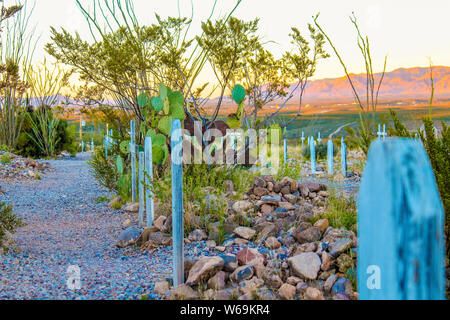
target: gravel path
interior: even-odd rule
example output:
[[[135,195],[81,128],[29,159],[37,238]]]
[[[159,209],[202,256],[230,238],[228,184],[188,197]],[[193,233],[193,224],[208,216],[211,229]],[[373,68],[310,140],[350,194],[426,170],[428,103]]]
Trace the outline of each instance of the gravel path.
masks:
[[[55,170],[43,175],[41,181],[31,182],[15,182],[1,183],[6,195],[0,196],[0,200],[13,204],[15,213],[22,218],[27,225],[19,230],[15,235],[19,253],[9,253],[0,257],[0,300],[7,299],[139,299],[145,294],[151,299],[157,298],[153,291],[154,283],[171,275],[172,247],[162,248],[151,254],[141,252],[135,248],[118,249],[114,245],[122,230],[122,222],[130,217],[120,211],[114,211],[105,205],[95,203],[98,197],[108,195],[107,191],[97,185],[89,170],[85,153],[72,160],[50,161]],[[66,283],[69,276],[66,271],[70,265],[80,266],[81,271],[82,290],[73,291],[68,289]],[[186,247],[186,253],[188,257],[199,254],[204,244],[200,243],[195,247]]]

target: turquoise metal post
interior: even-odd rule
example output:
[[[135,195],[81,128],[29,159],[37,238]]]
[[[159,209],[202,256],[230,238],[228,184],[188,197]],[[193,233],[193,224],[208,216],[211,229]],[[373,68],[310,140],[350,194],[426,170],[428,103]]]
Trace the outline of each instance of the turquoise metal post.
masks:
[[[316,155],[315,142],[311,139],[310,147],[311,163],[311,170],[312,174],[315,174],[316,170]]]
[[[385,142],[375,140],[370,149],[358,197],[358,232],[359,236],[358,261],[358,284],[359,298],[363,300],[430,300],[445,299],[445,274],[444,263],[445,255],[444,226],[444,210],[438,191],[433,171],[423,145],[414,139],[392,139]]]
[[[301,136],[302,146],[302,150],[300,151],[303,151],[304,147],[304,143],[305,139],[304,132],[302,132],[302,138]]]
[[[139,217],[140,225],[143,226],[144,224],[144,214],[145,210],[144,205],[144,199],[145,195],[144,190],[144,183],[143,185],[144,179],[144,152],[139,152],[138,160],[139,164],[138,173],[138,178],[139,198]]]
[[[347,177],[347,146],[345,142],[344,137],[342,137],[341,142],[341,171],[344,178]]]
[[[287,140],[288,139],[284,139],[284,163],[287,164],[288,158]]]
[[[94,149],[94,142],[92,137],[91,139],[91,150],[93,153]]]
[[[131,119],[130,124],[130,134],[131,140],[130,144],[131,160],[131,166],[132,186],[132,202],[135,203],[136,201],[137,194],[135,193],[137,192],[136,187],[136,155],[135,134],[135,121]]]
[[[151,137],[146,137],[145,142],[145,172],[146,170],[145,184],[150,187],[151,181],[149,180],[153,178],[152,143]],[[147,187],[145,196],[146,200],[146,220],[147,228],[151,227],[154,222],[154,204],[153,193],[150,188]]]
[[[318,140],[317,140],[319,144],[320,144],[322,140],[320,131],[318,134]]]
[[[329,175],[333,175],[334,173],[334,145],[332,139],[329,139],[328,142],[328,173]]]
[[[172,212],[173,256],[173,283],[175,287],[184,283],[184,233],[183,210],[183,182],[182,159],[182,134],[180,120],[176,119],[172,123],[171,148],[172,152],[171,156],[172,190]]]

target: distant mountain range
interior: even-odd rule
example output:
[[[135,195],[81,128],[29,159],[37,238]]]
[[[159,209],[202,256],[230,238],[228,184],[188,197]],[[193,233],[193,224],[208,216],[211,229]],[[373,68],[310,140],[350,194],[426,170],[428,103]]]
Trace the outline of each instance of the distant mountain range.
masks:
[[[379,101],[396,100],[429,99],[431,92],[430,69],[425,67],[417,67],[413,68],[400,68],[390,72],[386,72],[380,89],[379,96]],[[346,77],[335,78],[309,81],[303,100],[305,104],[332,103],[346,103],[353,102],[354,98],[352,89]],[[442,66],[433,66],[433,72],[435,95],[435,99],[450,99],[450,67]],[[351,78],[361,98],[365,98],[366,80],[366,74],[350,74]],[[289,104],[297,104],[299,100],[300,90],[297,90],[294,95]],[[217,99],[211,99],[207,105],[210,107],[217,103]],[[224,100],[224,106],[233,104],[231,100],[228,98]],[[377,84],[382,74],[377,72],[375,79]],[[284,99],[277,99],[272,104],[281,104]],[[295,88],[295,84],[290,87],[291,92]]]

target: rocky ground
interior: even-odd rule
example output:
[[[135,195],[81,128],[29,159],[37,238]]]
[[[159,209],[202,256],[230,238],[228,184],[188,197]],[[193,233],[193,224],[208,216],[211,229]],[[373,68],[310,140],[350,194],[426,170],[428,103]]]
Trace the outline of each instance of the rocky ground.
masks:
[[[41,174],[46,171],[52,170],[52,167],[49,162],[39,162],[28,158],[24,158],[8,152],[0,151],[0,181],[17,180],[36,180],[40,179]],[[1,188],[0,191],[1,194]]]
[[[230,204],[227,220],[223,227],[230,236],[224,244],[216,244],[215,240],[220,225],[214,225],[207,231],[201,229],[193,231],[184,242],[189,243],[205,242],[209,249],[208,254],[198,259],[185,259],[185,274],[186,284],[173,288],[168,280],[156,283],[155,289],[163,299],[208,299],[225,300],[229,299],[250,300],[257,299],[268,300],[272,299],[341,300],[357,299],[358,295],[353,289],[352,280],[355,275],[357,238],[352,231],[331,228],[327,219],[321,219],[312,224],[312,218],[319,217],[328,194],[326,185],[311,181],[300,183],[289,178],[276,182],[271,176],[255,178],[253,188],[245,195],[243,200]],[[137,243],[143,251],[171,244],[171,239],[167,232],[170,228],[171,220],[162,216],[156,220],[155,225],[140,234],[131,228],[124,231],[117,245],[123,247]],[[249,226],[243,226],[235,221],[250,221]],[[132,205],[128,205],[127,210],[137,210]]]
[[[41,180],[0,180],[5,195],[0,194],[0,200],[14,205],[14,212],[23,219],[27,225],[19,230],[14,236],[16,242],[15,249],[0,255],[0,300],[9,299],[141,299],[144,294],[152,300],[158,298],[154,290],[154,284],[171,275],[172,247],[163,247],[151,252],[140,252],[134,248],[118,249],[115,244],[123,229],[123,222],[129,219],[134,226],[135,217],[124,212],[111,210],[104,204],[96,204],[97,197],[108,195],[106,191],[98,186],[90,173],[86,160],[89,154],[79,154],[77,158],[49,162],[54,169],[41,175]],[[80,266],[82,290],[73,291],[69,290],[66,283],[69,276],[66,271],[70,265]],[[190,258],[209,253],[203,242],[186,246],[186,256]]]
[[[109,196],[106,191],[98,186],[90,173],[86,161],[90,154],[84,153],[76,158],[47,162],[54,169],[41,174],[41,180],[14,180],[2,181],[4,195],[0,195],[0,200],[13,204],[15,213],[27,224],[15,234],[16,248],[0,256],[0,299],[140,299],[144,297],[151,299],[265,299],[357,299],[357,293],[353,291],[351,280],[355,271],[357,238],[352,231],[330,228],[328,220],[322,219],[313,224],[311,219],[320,215],[328,194],[328,187],[321,176],[309,177],[304,181],[295,181],[289,178],[278,181],[269,176],[255,179],[253,187],[238,201],[230,201],[225,225],[213,224],[206,230],[194,230],[185,241],[185,285],[175,288],[171,287],[172,260],[171,217],[157,216],[154,226],[142,232],[137,223],[138,204],[128,204],[121,210],[110,209],[115,200],[108,206],[95,201],[101,196]],[[73,265],[81,268],[81,290],[72,291],[67,287],[68,267]],[[215,243],[221,228],[227,234],[225,243]],[[354,178],[344,183],[351,192],[358,185]],[[233,194],[233,187],[230,183],[228,193]],[[40,161],[34,167],[44,166]]]

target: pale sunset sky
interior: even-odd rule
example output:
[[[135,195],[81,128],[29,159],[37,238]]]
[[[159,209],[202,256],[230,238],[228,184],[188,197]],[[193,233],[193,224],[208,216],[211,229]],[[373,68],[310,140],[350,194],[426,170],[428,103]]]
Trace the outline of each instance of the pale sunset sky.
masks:
[[[307,24],[312,22],[312,16],[320,12],[319,22],[332,40],[349,68],[349,72],[358,73],[363,72],[364,66],[356,44],[356,36],[354,28],[349,19],[349,15],[354,11],[357,16],[363,33],[369,36],[371,44],[374,63],[377,72],[382,70],[384,55],[388,55],[388,71],[401,67],[427,66],[429,56],[435,65],[450,65],[450,40],[448,36],[450,29],[450,0],[444,0],[313,0],[243,0],[233,16],[247,20],[260,17],[260,27],[259,34],[266,40],[275,42],[267,45],[277,57],[290,48],[290,40],[288,35],[291,27],[297,27],[307,35]],[[50,38],[49,26],[62,27],[70,31],[77,31],[83,36],[90,38],[89,29],[74,0],[36,0],[37,4],[30,24],[36,24],[36,32],[41,35],[34,59],[40,62],[46,54],[43,48]],[[178,16],[177,0],[134,0],[135,11],[141,24],[150,24],[156,22],[154,12],[162,16]],[[331,58],[320,62],[315,79],[343,76],[343,71],[336,57],[333,53]],[[192,35],[200,30],[200,22],[208,17],[214,0],[193,0],[195,13]],[[220,17],[233,7],[236,1],[232,0],[219,0],[215,17]],[[191,0],[179,0],[182,16],[190,16]],[[94,0],[81,0],[83,4],[90,5]],[[35,0],[21,0],[27,2],[30,7]],[[16,2],[6,0],[6,5]],[[202,76],[207,78],[212,75],[207,73]],[[327,45],[327,51],[331,54],[331,48]]]

